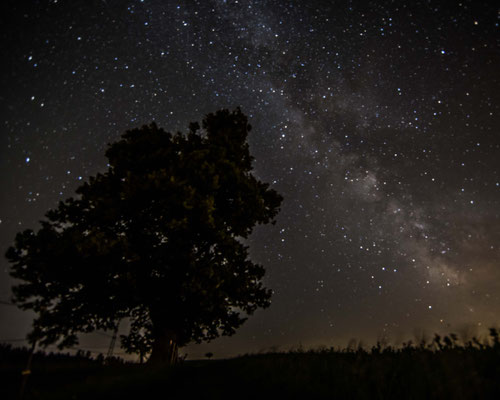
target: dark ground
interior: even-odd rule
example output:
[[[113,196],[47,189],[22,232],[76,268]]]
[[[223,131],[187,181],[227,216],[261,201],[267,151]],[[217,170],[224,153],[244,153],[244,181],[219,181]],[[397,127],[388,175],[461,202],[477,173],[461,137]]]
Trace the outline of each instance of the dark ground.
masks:
[[[106,363],[83,354],[76,356],[36,354],[33,360],[32,371],[27,384],[24,399],[128,399],[147,398],[184,399],[189,398],[212,399],[298,398],[373,399],[500,399],[500,346],[498,342],[486,346],[478,342],[460,346],[449,340],[416,347],[409,345],[400,349],[375,347],[369,352],[363,350],[339,351],[331,349],[312,351],[297,351],[241,356],[233,359],[217,360],[187,361],[172,368],[153,368],[147,365],[127,364],[116,359]],[[1,397],[5,399],[18,399],[22,377],[20,373],[26,361],[28,351],[1,345],[0,357]]]

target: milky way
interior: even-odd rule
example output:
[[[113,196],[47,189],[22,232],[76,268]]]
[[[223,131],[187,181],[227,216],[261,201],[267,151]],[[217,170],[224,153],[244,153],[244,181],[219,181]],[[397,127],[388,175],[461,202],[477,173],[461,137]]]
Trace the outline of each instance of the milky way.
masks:
[[[249,139],[257,177],[271,183],[285,198],[276,226],[257,227],[250,241],[252,259],[266,266],[265,284],[274,290],[272,307],[254,314],[235,336],[185,350],[195,357],[209,350],[219,357],[263,350],[276,346],[345,346],[351,337],[370,343],[382,339],[394,344],[428,333],[457,331],[463,335],[481,335],[485,328],[498,325],[500,306],[500,170],[498,9],[491,2],[387,1],[159,1],[79,1],[35,1],[29,6],[6,1],[1,31],[4,48],[1,103],[1,174],[0,243],[5,251],[18,231],[36,227],[46,211],[72,195],[79,184],[106,167],[105,148],[126,130],[153,121],[170,131],[186,131],[187,125],[220,108],[241,107],[253,126]],[[0,340],[24,338],[33,317],[5,304],[1,306]],[[2,259],[0,300],[8,302],[12,281],[8,274],[8,262]],[[105,351],[107,337],[97,335],[82,339],[81,348]]]

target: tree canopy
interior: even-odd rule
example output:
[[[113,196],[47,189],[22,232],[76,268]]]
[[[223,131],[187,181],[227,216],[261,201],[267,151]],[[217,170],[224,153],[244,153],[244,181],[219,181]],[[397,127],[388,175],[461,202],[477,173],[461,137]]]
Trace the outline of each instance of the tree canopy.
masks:
[[[153,124],[128,131],[105,152],[110,166],[106,172],[92,177],[76,190],[77,196],[60,203],[56,209],[48,211],[38,231],[28,230],[18,233],[6,256],[12,264],[11,275],[21,281],[13,290],[13,299],[21,309],[33,309],[37,314],[29,340],[46,345],[57,343],[61,349],[77,344],[77,333],[105,329],[114,329],[121,318],[131,318],[131,331],[122,337],[122,345],[131,352],[153,351],[150,360],[168,362],[176,358],[177,347],[232,334],[256,309],[270,305],[271,291],[263,286],[264,267],[249,260],[248,248],[243,242],[257,224],[273,223],[283,199],[278,193],[252,175],[252,158],[246,138],[251,128],[244,114],[237,108],[234,112],[223,110],[207,115],[201,124],[191,123],[187,134],[171,134]]]

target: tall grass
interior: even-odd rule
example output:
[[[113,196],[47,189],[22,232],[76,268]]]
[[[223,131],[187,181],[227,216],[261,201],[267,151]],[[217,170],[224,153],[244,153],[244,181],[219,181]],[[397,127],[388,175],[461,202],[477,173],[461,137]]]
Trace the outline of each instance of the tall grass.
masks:
[[[172,368],[153,368],[149,366],[127,364],[117,361],[105,364],[103,359],[96,360],[85,354],[76,356],[36,355],[33,362],[33,372],[27,388],[25,399],[114,399],[159,398],[248,399],[252,398],[317,399],[500,399],[500,344],[498,332],[491,328],[488,342],[472,338],[464,343],[454,333],[443,337],[436,334],[432,340],[415,343],[408,342],[398,348],[379,343],[370,349],[351,347],[341,350],[326,348],[307,351],[301,348],[286,352],[275,351],[263,354],[249,354],[226,360],[187,361]],[[0,350],[0,371],[2,378],[2,392],[13,396],[17,393],[16,378],[23,366],[14,360],[24,358],[27,352],[3,346]]]

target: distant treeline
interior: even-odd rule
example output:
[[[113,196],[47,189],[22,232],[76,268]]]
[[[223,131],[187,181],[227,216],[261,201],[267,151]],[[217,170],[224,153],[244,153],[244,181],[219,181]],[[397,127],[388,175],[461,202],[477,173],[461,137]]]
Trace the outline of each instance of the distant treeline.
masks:
[[[351,340],[346,348],[339,348],[322,346],[306,350],[302,345],[286,350],[280,351],[278,346],[273,346],[267,351],[263,351],[259,353],[301,353],[305,352],[312,353],[340,353],[363,352],[376,354],[382,352],[404,352],[420,350],[435,351],[455,349],[483,350],[494,349],[500,347],[500,334],[496,328],[489,328],[489,336],[481,339],[474,337],[465,340],[459,338],[457,334],[453,333],[443,336],[435,334],[432,340],[423,338],[415,342],[411,341],[403,342],[401,346],[392,346],[381,340],[369,349],[363,345],[361,341]],[[89,365],[130,364],[130,361],[126,361],[119,357],[107,357],[100,353],[82,350],[77,350],[76,353],[47,352],[39,350],[34,353],[34,358],[38,363],[47,364],[53,363],[58,364],[85,364]],[[24,364],[28,357],[31,350],[26,347],[17,347],[4,343],[0,343],[0,368],[7,366],[12,368],[14,364]]]
[[[45,367],[50,365],[69,366],[90,366],[116,364],[123,364],[127,362],[118,357],[106,357],[101,353],[94,357],[91,351],[78,350],[73,354],[69,353],[53,352],[48,353],[39,349],[33,356],[33,365]],[[0,370],[19,368],[24,368],[30,353],[30,349],[23,347],[15,347],[10,344],[0,343]]]

